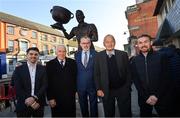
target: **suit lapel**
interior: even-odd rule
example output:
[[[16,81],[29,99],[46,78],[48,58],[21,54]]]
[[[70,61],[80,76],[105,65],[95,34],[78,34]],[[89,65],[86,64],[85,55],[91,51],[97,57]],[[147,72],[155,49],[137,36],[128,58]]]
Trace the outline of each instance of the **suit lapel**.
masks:
[[[94,53],[91,49],[90,51],[88,63],[86,68],[88,68],[91,64],[93,60],[92,57],[93,59]]]
[[[57,70],[62,69],[62,67],[57,57],[56,57],[54,61],[55,61],[55,65],[59,65],[58,66],[54,66],[57,67]],[[66,65],[65,63],[64,67]]]
[[[39,84],[39,77],[40,73],[41,73],[39,68],[40,68],[38,64],[37,63],[36,67],[35,80],[35,91],[33,92],[35,92],[37,87]]]
[[[78,61],[81,65],[81,66],[85,67],[84,66],[82,62],[82,52],[81,50],[78,54]]]
[[[24,72],[23,72],[25,76],[25,79],[28,79],[26,80],[27,82],[28,89],[29,87],[31,91],[31,81],[29,69],[27,63],[24,65],[24,70],[23,68]]]
[[[107,55],[105,49],[102,54],[101,63],[103,67],[103,68],[105,71],[105,73],[108,73],[108,69],[107,60]]]
[[[115,56],[118,70],[118,71],[121,76],[121,72],[123,71],[121,71],[123,63],[123,61],[121,53],[116,50],[115,51]]]
[[[82,66],[80,67],[85,68],[82,62],[82,51],[79,51],[77,54],[77,62]],[[88,63],[89,63],[89,62],[88,61]],[[87,66],[88,66],[88,65],[87,64]]]

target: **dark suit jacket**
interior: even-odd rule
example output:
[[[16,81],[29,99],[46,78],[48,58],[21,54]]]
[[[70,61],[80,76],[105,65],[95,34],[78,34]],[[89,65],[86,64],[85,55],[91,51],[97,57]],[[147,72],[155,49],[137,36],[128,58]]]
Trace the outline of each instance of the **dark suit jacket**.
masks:
[[[24,64],[16,68],[13,76],[14,78],[16,92],[17,102],[16,110],[18,111],[22,111],[28,108],[27,107],[25,104],[25,99],[31,96],[31,80],[29,71],[27,63]],[[35,83],[35,90],[34,94],[38,97],[38,102],[39,102],[41,106],[45,105],[46,101],[45,100],[45,96],[47,85],[47,81],[46,70],[44,66],[37,64],[36,68]]]
[[[103,91],[105,95],[104,98],[106,98],[109,92],[109,85],[108,72],[107,57],[106,50],[105,50],[96,54],[95,59],[94,76],[97,89],[97,90],[101,90]],[[129,62],[128,58],[127,53],[122,51],[116,50],[115,51],[115,56],[117,64],[118,72],[120,78],[123,79],[124,83],[120,86],[122,86],[121,88],[128,92],[131,90],[131,80],[130,75]]]
[[[75,97],[76,87],[76,83],[77,71],[76,64],[75,60],[68,58],[66,58],[66,60],[65,64],[63,68],[62,67],[59,62],[57,58],[56,58],[52,60],[48,62],[47,62],[46,66],[48,79],[48,83],[47,96],[48,100],[55,99],[57,104],[57,106],[61,106],[62,109],[68,107],[71,103],[71,105],[75,103]]]
[[[78,70],[77,81],[77,90],[82,91],[84,91],[90,89],[95,89],[95,84],[93,76],[94,66],[94,57],[96,53],[96,51],[94,50],[90,50],[90,52],[88,64],[86,68],[84,66],[82,62],[82,51],[78,51],[76,54],[75,58],[77,65]]]

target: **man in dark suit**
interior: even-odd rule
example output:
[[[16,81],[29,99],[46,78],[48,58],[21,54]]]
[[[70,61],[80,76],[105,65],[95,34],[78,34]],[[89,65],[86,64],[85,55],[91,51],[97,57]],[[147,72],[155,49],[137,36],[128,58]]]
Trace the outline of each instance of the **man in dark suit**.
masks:
[[[76,85],[77,69],[75,60],[71,59],[66,57],[66,49],[64,45],[58,45],[56,51],[57,57],[46,64],[47,73],[48,79],[48,83],[47,96],[51,110],[52,117],[75,117],[76,115],[76,105],[75,101]]]
[[[152,50],[151,45],[151,37],[148,35],[144,34],[137,38],[137,45],[140,51],[140,53],[132,59],[131,67],[132,71],[132,75],[133,81],[138,92],[138,103],[140,107],[140,116],[143,117],[152,117],[152,111],[154,106],[159,116],[168,116],[167,107],[165,103],[166,99],[162,99],[168,95],[167,93],[169,88],[167,88],[169,83],[167,67],[167,61],[164,55],[161,54]]]
[[[44,67],[44,66],[37,64],[39,53],[39,52],[38,48],[34,47],[30,47],[32,48],[27,49],[27,63],[21,65],[17,67],[16,68],[13,76],[16,92],[17,103],[16,107],[17,117],[43,117],[44,113],[44,106],[46,102],[45,100],[45,96],[47,85],[46,70]]]
[[[82,51],[79,51],[77,52],[75,57],[77,65],[78,72],[77,79],[77,89],[79,100],[81,111],[83,117],[87,117],[91,116],[92,117],[96,117],[98,116],[97,103],[97,96],[96,91],[95,84],[93,76],[94,64],[94,57],[96,53],[96,51],[94,50],[90,50],[91,42],[90,38],[85,36],[80,39],[80,45],[82,49]],[[89,115],[88,104],[88,96],[89,98],[90,109],[90,113]]]
[[[94,76],[97,89],[97,95],[101,97],[102,97],[104,109],[105,117],[114,117],[115,115],[115,100],[117,100],[117,104],[119,109],[120,115],[120,116],[125,117],[130,117],[131,115],[131,81],[130,76],[129,63],[127,53],[122,51],[116,50],[114,49],[115,45],[115,40],[113,36],[111,35],[106,35],[104,39],[104,46],[107,49],[96,54],[95,59],[95,61]]]

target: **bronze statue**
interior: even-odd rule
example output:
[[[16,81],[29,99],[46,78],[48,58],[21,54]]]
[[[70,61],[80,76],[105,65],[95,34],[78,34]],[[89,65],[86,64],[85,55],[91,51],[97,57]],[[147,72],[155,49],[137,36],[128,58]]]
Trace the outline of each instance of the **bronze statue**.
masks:
[[[70,39],[74,37],[75,35],[76,40],[77,38],[78,44],[78,50],[81,50],[81,48],[79,44],[80,44],[80,41],[81,37],[86,36],[88,36],[91,40],[92,46],[91,44],[91,49],[94,49],[94,46],[92,42],[98,41],[98,32],[96,26],[93,24],[89,24],[85,22],[84,23],[84,18],[85,18],[84,14],[81,10],[77,10],[76,13],[76,18],[79,24],[78,25],[78,26],[72,28],[72,29],[69,34],[66,31],[66,30],[61,24],[65,24],[65,23],[61,23],[60,22],[60,26],[59,23],[57,23],[53,26],[55,27],[52,26],[54,25],[50,25],[54,28],[55,28],[63,31],[64,35],[67,39]],[[70,19],[65,21],[67,21],[66,23],[69,22],[69,20],[72,18],[70,17],[66,18],[68,19]],[[67,13],[68,15],[72,13],[70,12]],[[62,12],[64,11],[62,10],[58,10]],[[67,12],[66,9],[65,11]],[[61,14],[63,13],[58,13]],[[65,14],[64,16],[66,16]],[[63,21],[62,19],[61,21]]]
[[[73,13],[72,13],[67,9],[63,7],[59,6],[53,6],[53,7],[50,11],[51,15],[52,13],[52,18],[58,23],[56,23],[50,26],[53,28],[59,29],[60,30],[64,29],[63,24],[65,24],[69,22],[71,18],[72,19],[74,17]]]

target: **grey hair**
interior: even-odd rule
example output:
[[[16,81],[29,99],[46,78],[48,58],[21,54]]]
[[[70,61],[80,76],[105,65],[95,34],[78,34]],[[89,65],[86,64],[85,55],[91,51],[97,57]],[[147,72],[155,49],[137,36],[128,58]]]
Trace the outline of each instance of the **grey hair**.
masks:
[[[56,53],[59,48],[64,48],[66,52],[66,46],[62,44],[60,46],[59,44],[56,48]]]
[[[104,38],[103,44],[106,40],[108,36],[109,37],[114,41],[112,42],[116,43],[114,36],[110,34],[107,34]]]
[[[84,36],[80,38],[80,43],[83,39],[87,39],[91,44],[91,40],[88,36]]]

